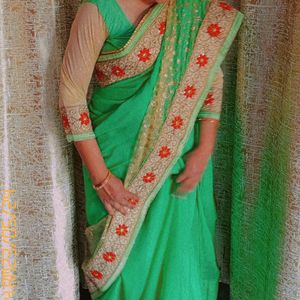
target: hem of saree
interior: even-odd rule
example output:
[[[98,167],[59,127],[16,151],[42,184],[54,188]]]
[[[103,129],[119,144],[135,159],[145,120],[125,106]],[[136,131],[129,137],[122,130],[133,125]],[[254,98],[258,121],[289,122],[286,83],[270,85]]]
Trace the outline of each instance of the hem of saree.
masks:
[[[117,59],[118,59],[129,54],[145,32],[149,27],[149,26],[156,18],[161,12],[165,6],[165,4],[160,5],[158,4],[148,13],[146,14],[139,24],[126,44],[120,49],[114,51],[110,51],[102,52],[100,56],[98,57],[97,62],[103,62],[108,60]]]
[[[165,170],[159,182],[156,186],[152,191],[145,202],[141,210],[138,221],[135,226],[132,234],[125,251],[120,260],[118,265],[114,271],[111,276],[104,285],[93,292],[89,294],[91,294],[92,299],[95,299],[101,295],[105,291],[109,288],[119,275],[125,264],[133,246],[135,240],[139,232],[140,227],[141,227],[149,207],[156,195],[168,176],[174,164],[180,156],[184,146],[194,125],[196,118],[203,103],[216,74],[218,69],[225,57],[236,35],[244,17],[244,15],[238,11],[233,21],[227,37],[226,38],[222,46],[220,47],[219,54],[209,72],[207,81],[204,88],[202,93],[196,105],[196,107],[193,111],[187,128],[186,133],[183,139],[178,147],[176,155],[172,161]],[[109,220],[107,223],[107,227],[110,222]]]

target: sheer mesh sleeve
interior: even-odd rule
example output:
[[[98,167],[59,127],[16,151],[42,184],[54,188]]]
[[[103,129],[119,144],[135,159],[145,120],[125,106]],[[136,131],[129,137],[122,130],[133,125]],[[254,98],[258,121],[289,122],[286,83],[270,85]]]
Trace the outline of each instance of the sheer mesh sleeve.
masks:
[[[104,42],[108,35],[106,27],[102,17],[96,5],[92,3],[81,3],[71,27],[69,39],[65,51],[61,67],[59,91],[59,110],[61,120],[66,136],[68,142],[90,139],[95,137],[92,126],[87,105],[87,92],[96,62]]]
[[[221,68],[220,68],[217,73],[215,80],[210,91],[209,92],[207,97],[205,101],[198,114],[198,119],[209,118],[213,118],[219,120],[220,118],[221,110],[222,106],[223,90],[223,72]]]

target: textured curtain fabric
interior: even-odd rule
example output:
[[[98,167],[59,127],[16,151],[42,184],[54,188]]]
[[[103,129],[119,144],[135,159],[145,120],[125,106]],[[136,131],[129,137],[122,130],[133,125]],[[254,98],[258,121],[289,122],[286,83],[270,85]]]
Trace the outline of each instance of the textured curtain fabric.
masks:
[[[227,1],[240,9],[245,15],[244,24],[223,65],[225,86],[222,112],[215,157],[215,192],[219,216],[217,240],[217,251],[222,273],[222,281],[231,284],[231,299],[236,300],[285,299],[292,300],[300,298],[300,198],[300,15],[300,2],[296,0],[266,1]],[[0,190],[15,189],[9,196],[7,191],[1,192],[1,211],[0,216],[2,237],[0,248],[2,258],[1,267],[5,272],[0,273],[0,292],[1,298],[14,292],[13,299],[79,299],[78,271],[85,245],[83,233],[85,222],[82,173],[80,159],[72,146],[67,144],[58,117],[58,89],[59,70],[71,23],[80,1],[76,0],[45,1],[39,0],[18,1],[10,0],[0,0],[0,159]],[[77,259],[77,242],[79,246],[79,259]]]
[[[238,3],[234,0],[233,5],[240,5],[242,11],[245,15],[245,20],[240,32],[236,47],[224,65],[226,86],[222,124],[219,134],[215,168],[216,194],[220,219],[219,224],[218,247],[219,259],[222,266],[224,282],[231,280],[231,299],[300,299],[300,185],[300,127],[300,1],[257,1],[249,0]]]
[[[72,153],[63,136],[58,115],[58,90],[59,70],[74,8],[77,1],[55,1],[33,0],[24,1],[0,0],[0,162],[0,183],[1,197],[0,220],[1,235],[0,252],[0,299],[79,299],[78,267],[76,261],[75,212]],[[6,190],[16,190],[9,194]]]

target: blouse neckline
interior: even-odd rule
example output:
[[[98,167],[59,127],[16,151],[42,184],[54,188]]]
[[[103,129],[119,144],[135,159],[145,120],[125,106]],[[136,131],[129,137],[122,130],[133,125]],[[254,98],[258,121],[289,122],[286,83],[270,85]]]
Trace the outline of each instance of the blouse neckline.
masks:
[[[120,5],[117,1],[118,0],[114,0],[112,1],[116,4],[115,5],[119,11],[123,16],[124,18],[127,22],[132,28],[133,29],[137,28],[138,24],[137,25],[132,22],[128,17]],[[146,13],[147,15],[147,12],[150,10],[147,10]],[[143,19],[142,17],[141,20]],[[149,9],[151,9],[150,7]]]

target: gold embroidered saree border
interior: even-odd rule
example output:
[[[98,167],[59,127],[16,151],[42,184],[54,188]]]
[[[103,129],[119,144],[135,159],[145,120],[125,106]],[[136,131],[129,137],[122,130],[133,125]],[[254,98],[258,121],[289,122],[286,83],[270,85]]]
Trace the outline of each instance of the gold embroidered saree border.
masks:
[[[167,9],[167,5],[159,5],[158,8],[154,7],[155,12],[149,16],[150,20],[145,19],[146,24],[142,24],[140,29],[139,26],[133,34],[133,36],[125,46],[125,47],[118,52],[106,53],[100,55],[95,65],[95,73],[98,84],[103,87],[121,80],[135,76],[142,73],[153,65],[160,51],[161,46],[166,24],[165,24]]]
[[[128,54],[134,46],[142,36],[148,28],[150,24],[154,21],[161,12],[163,8],[166,8],[167,4],[157,4],[151,9],[147,12],[140,22],[127,42],[122,48],[116,50],[110,51],[103,51],[99,56],[97,60],[98,61],[104,61],[119,58]]]
[[[127,217],[117,212],[114,217],[108,217],[107,223],[98,246],[92,258],[84,262],[82,266],[84,272],[87,285],[93,298],[99,295],[109,287],[121,271],[125,263],[148,208],[155,195],[163,183],[172,167],[178,158],[193,127],[198,112],[203,103],[220,65],[234,38],[243,19],[243,15],[235,9],[225,9],[221,6],[219,1],[213,0],[200,28],[196,43],[186,72],[170,108],[168,116],[164,124],[159,138],[152,152],[138,174],[130,184],[129,189],[134,193],[138,194],[141,200]],[[209,61],[204,68],[197,66],[197,57],[202,53],[209,54]],[[217,31],[211,30],[213,26]],[[119,230],[122,226],[123,231]]]
[[[83,138],[95,138],[92,125],[89,114],[89,111],[85,103],[80,105],[68,106],[70,107],[61,106],[59,111],[60,113],[60,118],[64,129],[66,133],[66,137],[69,142],[79,140]]]

